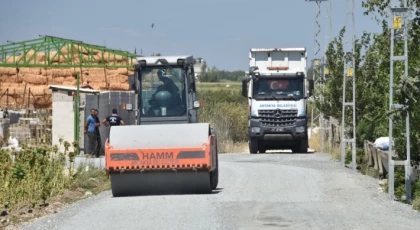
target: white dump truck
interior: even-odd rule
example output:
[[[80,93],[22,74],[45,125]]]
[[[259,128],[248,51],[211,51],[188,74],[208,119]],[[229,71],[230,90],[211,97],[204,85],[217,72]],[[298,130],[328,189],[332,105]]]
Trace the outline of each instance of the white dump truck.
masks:
[[[268,150],[290,149],[295,153],[306,153],[308,148],[308,134],[307,129],[308,125],[307,110],[307,99],[311,95],[314,85],[312,80],[307,80],[307,53],[305,48],[269,48],[265,49],[257,48],[252,48],[249,54],[249,68],[248,77],[242,83],[242,95],[248,98],[249,102],[249,150],[251,154],[264,153]]]

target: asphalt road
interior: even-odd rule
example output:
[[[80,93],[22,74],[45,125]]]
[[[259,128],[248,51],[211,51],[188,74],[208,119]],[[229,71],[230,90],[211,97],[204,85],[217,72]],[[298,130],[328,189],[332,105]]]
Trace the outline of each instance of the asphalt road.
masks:
[[[406,205],[389,200],[386,195],[378,190],[378,180],[353,172],[347,168],[341,168],[338,162],[331,161],[328,155],[318,154],[258,154],[257,155],[243,154],[230,154],[220,155],[220,180],[217,193],[207,195],[181,195],[113,198],[110,191],[82,200],[73,204],[54,215],[37,220],[22,229],[102,229],[213,229],[362,229],[420,229],[420,213],[414,211]]]

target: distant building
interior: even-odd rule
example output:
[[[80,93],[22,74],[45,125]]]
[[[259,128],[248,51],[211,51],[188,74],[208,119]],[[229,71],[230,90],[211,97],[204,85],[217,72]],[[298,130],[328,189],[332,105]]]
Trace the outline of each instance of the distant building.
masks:
[[[195,58],[194,62],[194,66],[195,80],[199,82],[200,76],[202,73],[203,67],[207,68],[207,66],[205,64],[205,60],[202,58]],[[206,70],[207,69],[203,70],[206,71]]]

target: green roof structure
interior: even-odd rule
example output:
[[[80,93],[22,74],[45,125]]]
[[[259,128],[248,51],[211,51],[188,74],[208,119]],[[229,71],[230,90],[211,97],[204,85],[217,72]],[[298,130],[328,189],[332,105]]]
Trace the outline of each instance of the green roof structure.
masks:
[[[67,39],[51,36],[40,36],[40,38],[24,41],[17,42],[7,41],[9,44],[0,45],[0,67],[27,67],[50,68],[69,68],[73,67],[94,68],[133,68],[137,55],[129,52],[107,48],[103,46],[88,44],[81,41]]]

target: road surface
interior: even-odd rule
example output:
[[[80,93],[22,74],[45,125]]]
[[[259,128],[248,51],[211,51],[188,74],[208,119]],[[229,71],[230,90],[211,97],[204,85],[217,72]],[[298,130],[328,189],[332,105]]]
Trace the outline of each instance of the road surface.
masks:
[[[338,162],[331,161],[329,155],[317,154],[291,154],[283,153],[254,155],[246,154],[220,154],[220,182],[216,193],[208,195],[181,195],[113,198],[110,191],[76,202],[54,215],[37,220],[22,229],[91,229],[137,229],[213,229],[348,229],[420,229],[420,214],[406,205],[389,200],[385,194],[379,191],[378,181],[372,178],[339,166]]]

